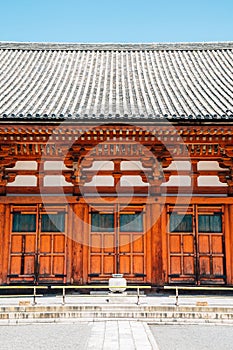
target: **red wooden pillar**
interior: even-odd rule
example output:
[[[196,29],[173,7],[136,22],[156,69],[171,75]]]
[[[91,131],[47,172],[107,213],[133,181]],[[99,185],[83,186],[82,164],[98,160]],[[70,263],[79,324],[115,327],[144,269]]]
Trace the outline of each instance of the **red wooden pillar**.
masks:
[[[162,205],[161,210],[161,230],[162,238],[161,236],[162,242],[162,276],[163,284],[168,282],[168,247],[167,228],[167,223],[168,225],[167,218],[167,207],[166,205]]]
[[[151,265],[152,277],[152,283],[158,285],[162,285],[163,283],[163,271],[162,250],[162,238],[161,219],[162,221],[161,214],[161,205],[159,204],[152,204],[151,207],[151,225],[152,223],[151,232],[152,237],[151,242],[151,252],[152,260],[151,258],[152,267]],[[157,220],[153,223],[154,217],[156,217],[158,216]]]
[[[10,215],[10,207],[11,206],[7,205],[0,204],[0,225],[1,245],[1,274],[1,283],[7,283],[8,265],[9,255],[10,229],[10,224],[11,220]]]
[[[152,213],[151,212],[151,205],[147,204],[145,208],[145,243],[146,250],[144,251],[145,257],[145,262],[146,266],[145,270],[146,274],[146,282],[148,283],[152,283],[152,251],[151,247],[152,241],[152,236],[151,217]]]
[[[83,237],[84,232],[83,231],[83,227],[84,205],[80,203],[78,203],[73,206],[73,212],[72,217],[73,215],[72,225],[73,229],[72,236],[72,258],[71,267],[72,269],[71,276],[72,274],[71,281],[73,283],[83,284],[83,245],[82,243],[84,238]]]
[[[69,205],[68,208],[67,217],[67,232],[66,251],[66,283],[68,283],[68,284],[73,282],[72,277],[72,269],[73,259],[72,252],[73,238],[72,240],[73,234],[73,216],[74,214],[72,205]]]
[[[0,284],[4,283],[3,282],[3,277],[4,255],[4,241],[5,237],[4,233],[5,215],[5,206],[2,204],[0,204]]]
[[[88,281],[88,277],[89,265],[88,267],[89,261],[89,248],[90,250],[89,243],[90,224],[89,221],[89,207],[87,204],[83,204],[83,261],[83,283],[87,283]]]

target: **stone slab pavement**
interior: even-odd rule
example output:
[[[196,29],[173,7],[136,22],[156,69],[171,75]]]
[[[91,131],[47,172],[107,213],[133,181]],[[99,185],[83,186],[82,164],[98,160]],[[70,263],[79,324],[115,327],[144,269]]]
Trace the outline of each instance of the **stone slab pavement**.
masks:
[[[111,321],[95,322],[92,328],[91,334],[87,346],[87,350],[135,350],[158,350],[157,344],[148,326],[145,322],[131,321]]]
[[[63,323],[35,324],[29,323],[25,325],[20,324],[16,325],[0,326],[0,337],[1,349],[6,350],[16,350],[20,349],[31,350],[44,350],[48,349],[53,350],[67,349],[90,350],[159,350],[154,337],[149,327],[145,322],[124,320],[120,321],[108,321],[98,321],[90,322],[76,321],[72,323]]]

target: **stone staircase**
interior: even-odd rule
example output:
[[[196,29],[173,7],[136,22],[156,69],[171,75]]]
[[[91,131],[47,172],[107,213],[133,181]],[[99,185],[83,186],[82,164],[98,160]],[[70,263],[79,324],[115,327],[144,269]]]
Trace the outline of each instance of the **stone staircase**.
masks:
[[[195,324],[196,323],[208,323],[233,324],[233,307],[228,307],[220,306],[216,307],[204,306],[185,306],[139,305],[133,304],[129,305],[125,304],[82,304],[70,305],[36,305],[0,306],[0,324],[32,323],[39,322],[68,322],[80,320],[94,320],[119,319],[117,320],[130,319],[144,321],[151,323],[158,324],[185,323]]]

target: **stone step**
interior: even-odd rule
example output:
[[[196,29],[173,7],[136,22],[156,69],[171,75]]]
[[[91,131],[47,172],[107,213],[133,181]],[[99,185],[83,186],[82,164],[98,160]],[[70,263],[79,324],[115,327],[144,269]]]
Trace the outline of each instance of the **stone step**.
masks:
[[[0,324],[9,323],[41,322],[43,321],[48,322],[53,320],[55,322],[61,322],[61,320],[65,320],[86,319],[90,320],[101,319],[131,319],[144,320],[153,323],[198,323],[202,322],[209,323],[228,323],[233,324],[233,308],[219,307],[191,307],[183,306],[179,307],[167,306],[129,306],[124,308],[120,305],[82,305],[68,306],[22,306],[0,307]]]
[[[0,306],[0,313],[21,312],[52,312],[56,311],[61,312],[65,312],[94,311],[92,312],[101,311],[108,311],[110,310],[115,312],[120,311],[130,312],[134,311],[157,312],[193,312],[224,312],[233,313],[233,306],[188,306],[184,305],[180,306],[170,305],[140,305],[132,304],[128,305],[116,304],[75,304],[71,305],[68,304],[64,305],[34,305],[36,306],[28,305],[22,305]]]

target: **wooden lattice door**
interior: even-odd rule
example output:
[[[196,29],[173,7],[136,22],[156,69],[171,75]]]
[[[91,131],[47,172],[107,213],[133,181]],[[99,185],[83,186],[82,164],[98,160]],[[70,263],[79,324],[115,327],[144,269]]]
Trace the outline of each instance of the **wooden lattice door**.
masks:
[[[90,224],[89,257],[89,280],[105,280],[111,277],[112,274],[117,273],[122,273],[127,280],[144,281],[146,276],[145,271],[145,246],[143,214],[142,208],[135,208],[129,207],[122,210],[120,206],[117,207],[105,208],[90,213]]]
[[[9,282],[15,282],[19,281],[30,282],[63,282],[65,278],[66,234],[66,221],[65,208],[57,207],[44,208],[39,206],[29,206],[13,207],[11,215],[11,229],[8,274]]]
[[[185,210],[181,206],[174,211],[171,206],[168,211],[169,229],[168,235],[169,265],[169,282],[183,282],[197,284],[211,283],[221,284],[225,284],[225,256],[223,224],[223,208],[215,206],[191,206]]]
[[[225,249],[224,244],[223,221],[224,217],[222,208],[214,207],[201,207],[199,206],[196,211],[196,217],[197,243],[198,251],[197,249],[198,273],[198,278],[201,283],[206,283],[210,282],[221,283],[221,284],[225,282]]]

